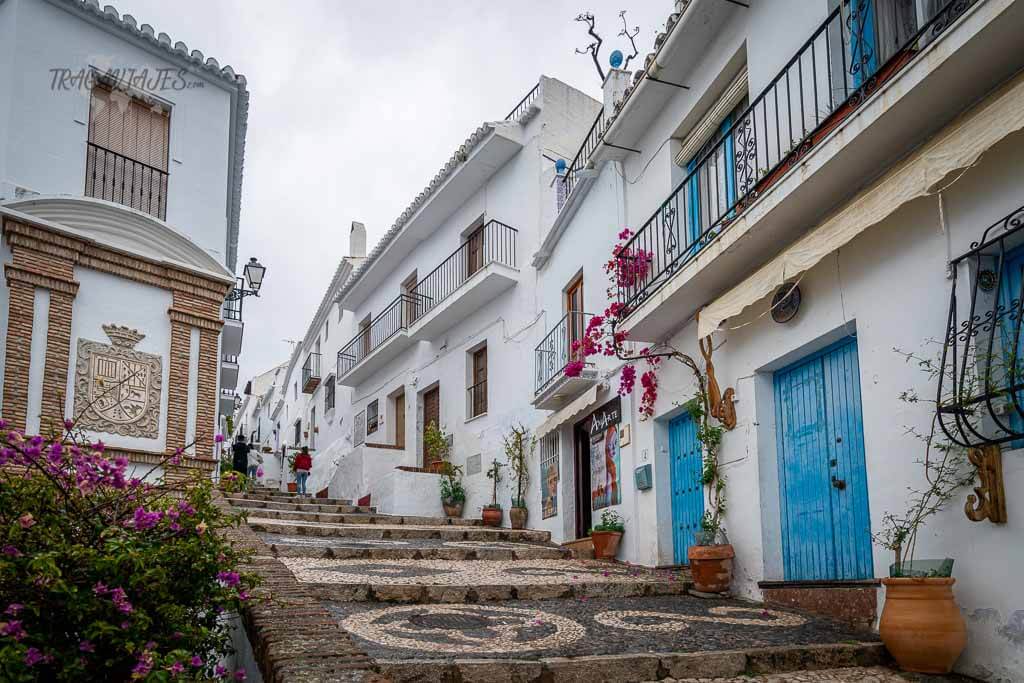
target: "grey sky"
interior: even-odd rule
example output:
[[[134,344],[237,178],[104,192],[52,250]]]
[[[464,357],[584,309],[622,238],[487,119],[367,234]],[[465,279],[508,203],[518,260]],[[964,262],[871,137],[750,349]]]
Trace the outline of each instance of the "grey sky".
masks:
[[[529,0],[518,2],[432,0],[327,2],[264,0],[115,0],[117,8],[247,75],[251,97],[242,203],[239,265],[255,255],[269,268],[262,296],[245,300],[245,328],[240,381],[287,359],[291,349],[282,339],[301,339],[341,256],[348,252],[348,226],[353,219],[366,223],[370,249],[455,150],[482,121],[501,119],[544,73],[599,97],[601,86],[590,58],[573,52],[589,42],[584,25],[572,21],[581,10],[593,12],[604,40],[602,63],[615,47],[628,53],[626,38],[619,38],[619,10],[627,8],[629,25],[641,27],[637,42],[643,58],[672,8],[672,0]]]

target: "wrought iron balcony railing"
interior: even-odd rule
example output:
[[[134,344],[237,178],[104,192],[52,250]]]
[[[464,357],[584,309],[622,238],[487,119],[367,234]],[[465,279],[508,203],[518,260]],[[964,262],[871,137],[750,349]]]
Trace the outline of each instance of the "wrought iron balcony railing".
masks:
[[[228,297],[222,306],[222,315],[223,319],[227,320],[242,321],[242,308],[243,298],[239,296],[237,298],[230,296]]]
[[[302,389],[304,393],[313,393],[319,385],[321,380],[321,354],[316,352],[311,352],[308,355],[302,367]]]
[[[560,197],[559,212],[578,183],[580,171],[586,168],[592,154],[600,142],[604,134],[605,126],[604,112],[603,107],[598,113],[579,150],[567,168],[564,176],[561,180],[564,190]]]
[[[641,303],[723,231],[752,201],[761,195],[811,149],[857,109],[867,97],[908,63],[914,54],[943,31],[978,0],[950,0],[932,15],[918,16],[916,7],[925,5],[894,0],[843,0],[747,108],[724,122],[718,135],[688,165],[688,175],[627,243],[620,258],[633,260],[627,279],[621,283],[616,297],[629,310]]]
[[[392,301],[383,312],[343,347],[337,354],[337,374],[340,379],[374,351],[397,334],[408,329],[421,305],[417,297],[410,294],[402,294]]]
[[[517,230],[495,220],[491,220],[467,239],[464,243],[430,273],[421,279],[410,292],[416,303],[410,312],[414,315],[408,322],[414,322],[452,294],[477,272],[493,262],[512,267],[516,265]]]
[[[937,394],[937,419],[944,433],[954,442],[966,447],[1000,444],[1024,439],[1024,360],[1021,356],[1024,312],[1024,206],[985,229],[980,240],[972,244],[969,251],[951,262],[952,286]]]
[[[467,396],[469,408],[469,418],[477,417],[487,412],[488,408],[487,381],[483,380],[467,388]]]
[[[529,108],[537,97],[539,93],[540,84],[538,83],[529,91],[505,118],[506,121],[518,121]]]
[[[566,367],[578,354],[572,347],[574,342],[582,339],[588,322],[592,314],[581,312],[569,312],[557,322],[535,349],[535,395],[539,394],[564,373]]]
[[[163,220],[166,216],[168,181],[168,172],[122,155],[89,141],[87,148],[85,191],[86,196],[112,201],[147,213]]]
[[[229,364],[238,364],[238,356],[236,355],[222,354],[222,362]]]

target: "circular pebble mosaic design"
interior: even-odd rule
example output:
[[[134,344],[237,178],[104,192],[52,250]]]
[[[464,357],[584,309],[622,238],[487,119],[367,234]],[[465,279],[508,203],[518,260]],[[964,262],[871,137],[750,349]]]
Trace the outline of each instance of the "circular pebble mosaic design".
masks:
[[[445,605],[409,605],[372,610],[352,615],[342,621],[342,627],[351,633],[385,646],[419,651],[426,649],[456,654],[488,654],[550,649],[567,645],[579,640],[586,630],[573,620],[543,611],[498,606],[449,604]]]
[[[708,609],[708,616],[700,615],[633,610],[606,611],[595,615],[594,620],[601,624],[609,627],[635,631],[658,632],[664,633],[681,631],[690,628],[690,624],[696,622],[708,622],[722,624],[776,627],[795,627],[805,624],[808,620],[798,615],[765,609],[720,606]],[[749,614],[761,618],[744,618],[728,616],[734,614]]]

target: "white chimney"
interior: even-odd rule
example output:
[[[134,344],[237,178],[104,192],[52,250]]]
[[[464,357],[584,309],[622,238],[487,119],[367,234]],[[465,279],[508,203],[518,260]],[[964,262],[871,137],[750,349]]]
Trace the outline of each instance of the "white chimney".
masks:
[[[632,76],[632,72],[619,69],[610,69],[605,79],[603,86],[603,94],[604,116],[607,119],[615,115],[614,105],[623,99],[623,95],[630,82]]]
[[[366,257],[366,230],[364,224],[354,220],[351,224],[349,254],[350,257]]]

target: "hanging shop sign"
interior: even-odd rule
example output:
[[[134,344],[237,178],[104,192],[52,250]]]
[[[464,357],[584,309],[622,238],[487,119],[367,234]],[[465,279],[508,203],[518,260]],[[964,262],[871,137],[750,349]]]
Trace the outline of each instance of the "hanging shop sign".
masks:
[[[588,428],[590,440],[591,483],[592,510],[597,510],[621,503],[620,446],[621,400],[617,396],[590,415]]]

